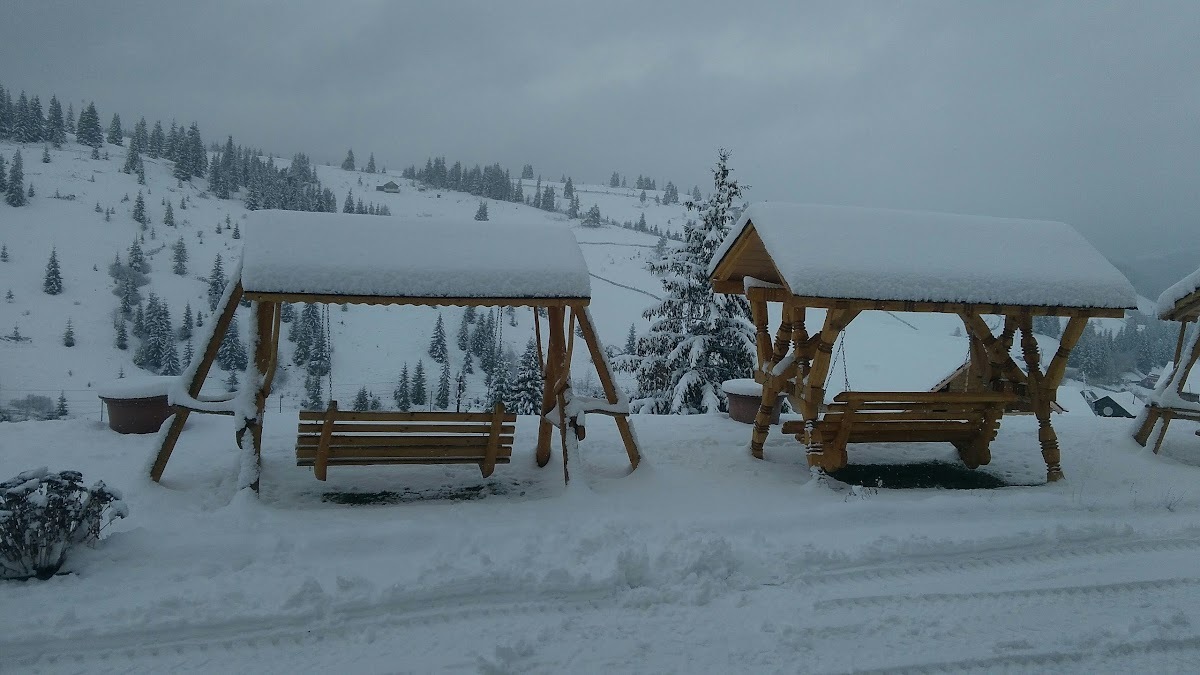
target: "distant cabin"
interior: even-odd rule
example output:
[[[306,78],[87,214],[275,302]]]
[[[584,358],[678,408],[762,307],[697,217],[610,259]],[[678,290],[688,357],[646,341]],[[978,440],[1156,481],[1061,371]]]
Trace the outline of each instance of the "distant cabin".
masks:
[[[1118,417],[1135,418],[1133,411],[1137,410],[1141,407],[1137,399],[1130,394],[1098,394],[1095,390],[1085,389],[1079,392],[1087,402],[1095,415],[1103,417]],[[1118,397],[1125,400],[1118,401]]]
[[[375,190],[388,193],[400,193],[400,187],[397,183],[393,181],[389,181],[383,185],[376,186]]]

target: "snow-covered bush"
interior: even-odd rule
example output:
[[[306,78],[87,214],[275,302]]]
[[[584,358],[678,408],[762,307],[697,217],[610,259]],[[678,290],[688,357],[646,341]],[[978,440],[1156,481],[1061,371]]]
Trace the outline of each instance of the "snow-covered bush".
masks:
[[[93,543],[99,539],[100,531],[115,519],[125,517],[129,512],[117,491],[106,487],[103,481],[97,481],[90,489],[84,486],[81,473],[74,471],[51,472],[43,467],[22,473],[0,484],[0,579],[50,578],[61,568],[72,545]]]

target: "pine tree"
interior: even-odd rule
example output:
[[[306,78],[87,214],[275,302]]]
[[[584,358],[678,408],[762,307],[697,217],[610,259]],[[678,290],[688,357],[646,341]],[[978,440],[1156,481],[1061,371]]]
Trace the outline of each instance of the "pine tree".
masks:
[[[481,201],[473,220],[480,221],[489,221],[488,211],[486,202]]]
[[[181,323],[180,329],[178,334],[178,338],[185,341],[191,339],[194,328],[194,317],[189,303],[185,303],[185,308]]]
[[[320,312],[318,308],[314,313],[317,318],[317,324],[308,326],[309,342],[309,356],[307,367],[309,373],[319,376],[327,375],[331,368],[331,358],[328,345],[328,337],[320,319]]]
[[[119,146],[123,146],[123,132],[120,119],[118,114],[114,114],[109,126],[106,140],[108,143]]]
[[[688,202],[688,209],[699,211],[700,223],[689,221],[685,226],[683,246],[650,265],[651,270],[660,275],[666,298],[642,314],[652,322],[649,333],[638,340],[637,354],[622,356],[619,368],[635,373],[638,383],[638,399],[634,405],[641,412],[664,414],[714,413],[725,408],[725,396],[720,386],[724,380],[746,377],[752,372],[755,357],[754,332],[749,320],[749,307],[744,297],[714,293],[708,278],[708,266],[713,254],[728,233],[732,218],[731,208],[743,189],[729,176],[728,151],[721,149],[714,171],[714,193],[706,203]]]
[[[448,359],[442,363],[442,367],[437,390],[434,401],[434,406],[440,410],[445,410],[449,407],[450,393],[450,375],[449,362]]]
[[[567,177],[563,190],[563,195],[564,199],[572,199],[575,195],[575,191],[573,181],[571,177]]]
[[[169,340],[164,343],[160,363],[160,367],[159,374],[166,376],[176,376],[181,374],[182,370],[176,345],[173,340]]]
[[[161,156],[164,150],[165,141],[165,137],[161,122],[157,120],[150,134],[147,148],[147,152],[151,158],[157,158]]]
[[[49,151],[49,147],[47,144],[43,149],[42,159],[42,163],[51,163],[51,157]]]
[[[237,240],[241,238],[239,226],[238,224],[235,224],[232,234],[232,239]]]
[[[645,216],[644,212],[640,214],[639,220],[635,227],[638,231],[643,231],[643,232],[648,230],[647,222]]]
[[[240,338],[240,333],[236,317],[234,315],[223,337],[218,349],[217,362],[222,369],[229,370],[245,370],[248,362],[247,352]]]
[[[187,270],[188,254],[184,240],[181,236],[173,246],[173,272],[177,275],[183,276],[187,274]]]
[[[423,360],[419,360],[417,365],[412,375],[411,390],[410,396],[413,407],[418,408],[427,404],[427,386],[425,369],[423,364]]]
[[[134,313],[133,319],[132,332],[134,336],[142,340],[147,336],[145,324],[145,313],[143,304],[139,302]]]
[[[166,208],[163,221],[164,225],[171,227],[175,227],[175,222],[173,209],[172,205],[169,200],[166,205]]]
[[[376,168],[375,159],[373,153],[370,153],[369,160],[365,170],[366,173],[372,174],[376,173]]]
[[[6,162],[3,156],[0,154],[0,194],[8,195],[7,194],[8,171],[6,167]]]
[[[226,282],[223,270],[223,264],[219,252],[215,258],[213,267],[208,278],[208,302],[211,311],[215,311],[218,304],[224,292]]]
[[[580,202],[577,194],[572,194],[569,201],[566,215],[571,219],[578,219],[580,216]]]
[[[587,212],[582,222],[582,226],[596,228],[601,227],[602,221],[602,216],[598,206],[594,204]]]
[[[133,209],[133,220],[141,225],[143,231],[146,230],[149,223],[149,217],[146,211],[144,197],[141,191],[139,191]]]
[[[348,191],[343,207],[342,212],[349,214],[355,212],[355,206],[353,198],[352,191]]]
[[[65,391],[60,391],[60,396],[58,397],[55,412],[55,419],[62,419],[68,417],[69,413],[69,409],[65,395]]]
[[[280,313],[280,319],[281,323],[289,324],[294,321],[295,317],[294,304],[285,302],[281,304]]]
[[[62,338],[64,346],[69,348],[75,346],[76,342],[71,318],[68,318]]]
[[[128,347],[128,337],[124,319],[118,318],[116,322],[116,335],[114,345],[118,350],[126,350]]]
[[[132,269],[140,273],[144,274],[149,272],[150,268],[138,241],[136,238],[128,249],[127,258],[127,266]]]
[[[48,262],[46,268],[43,285],[43,289],[46,294],[53,295],[61,294],[63,290],[63,282],[56,253],[56,249],[52,247],[52,251]]]
[[[6,245],[0,245],[0,262],[9,262],[9,257],[7,247]]]
[[[341,165],[341,169],[348,171],[355,171],[355,161],[353,151],[354,150],[350,149],[346,157]]]
[[[428,350],[429,355],[435,362],[445,364],[448,360],[448,352],[443,319],[440,312],[437,317],[433,334],[431,338]]]
[[[24,185],[23,166],[21,153],[18,149],[14,153],[7,183],[6,203],[14,207],[21,207],[28,203]]]
[[[636,354],[637,338],[635,325],[631,323],[627,336],[624,351],[625,354]]]
[[[405,412],[411,410],[411,402],[408,367],[406,362],[402,367],[397,386],[393,392],[393,397],[398,410]]]
[[[97,149],[103,145],[104,138],[99,119],[94,103],[90,103],[80,114],[77,126],[76,137],[78,143]]]
[[[365,385],[358,390],[353,403],[352,409],[357,412],[362,412],[370,410],[370,397],[366,388]]]
[[[459,350],[465,352],[470,348],[470,323],[468,313],[464,311],[458,331],[456,344]]]
[[[524,351],[520,357],[518,363],[516,378],[512,388],[513,412],[522,415],[537,415],[541,413],[543,392],[543,379],[542,370],[539,360],[537,344],[533,337],[530,337]]]
[[[614,188],[619,187],[621,183],[621,178],[618,172],[614,171],[611,176],[609,182],[609,187]]]
[[[185,342],[182,367],[185,369],[189,368],[194,357],[194,348],[191,340],[190,339]]]
[[[75,115],[73,107],[73,103],[69,103],[66,115],[64,121],[64,127],[66,132],[73,135],[76,133]]]
[[[240,383],[236,371],[230,371],[224,382],[227,392],[233,393],[238,391]]]

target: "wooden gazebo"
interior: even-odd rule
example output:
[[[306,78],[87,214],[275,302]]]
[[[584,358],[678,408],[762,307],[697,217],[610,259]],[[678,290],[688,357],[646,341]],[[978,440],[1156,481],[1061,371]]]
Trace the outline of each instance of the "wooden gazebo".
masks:
[[[170,397],[175,413],[149,473],[155,481],[160,479],[190,412],[234,415],[239,446],[250,431],[256,468],[261,452],[264,409],[278,361],[282,302],[387,305],[526,307],[545,310],[549,330],[543,355],[544,392],[536,452],[538,466],[549,463],[553,425],[561,429],[566,473],[567,449],[584,437],[584,413],[597,412],[614,417],[632,467],[637,467],[640,456],[627,416],[627,398],[618,391],[589,311],[590,278],[584,257],[572,233],[565,227],[391,218],[287,211],[257,211],[246,218],[243,256],[217,309],[202,354],[181,378],[181,387]],[[511,417],[498,408],[495,417],[483,412],[482,418],[493,422],[475,445],[485,446],[487,457],[464,457],[444,433],[401,440],[392,432],[392,441],[402,447],[380,448],[374,439],[370,455],[346,458],[345,464],[476,462],[487,475],[495,462],[498,434],[512,434]],[[252,357],[240,392],[218,400],[199,394],[235,312],[242,299],[251,301]],[[354,413],[337,417],[333,405],[317,427],[320,445],[309,459],[320,479],[329,456],[329,437],[352,421],[371,423],[369,432],[384,431],[382,424],[405,425],[403,432],[431,432],[438,422],[473,422],[456,413]],[[576,323],[594,363],[607,401],[573,396],[570,387],[570,369]],[[250,484],[257,490],[257,469]]]
[[[971,469],[990,461],[990,445],[1005,409],[1024,396],[1039,420],[1039,439],[1050,482],[1063,477],[1056,435],[1049,416],[1070,352],[1091,317],[1120,317],[1137,302],[1130,282],[1070,226],[1061,223],[877,209],[764,202],[750,206],[714,255],[709,271],[715,291],[746,295],[751,305],[758,355],[755,379],[763,385],[763,401],[751,434],[751,453],[761,459],[772,407],[780,394],[787,395],[803,420],[782,427],[805,444],[810,466],[832,471],[848,464],[847,443],[951,441]],[[968,385],[963,392],[845,392],[826,402],[825,384],[836,339],[858,314],[867,310],[950,313],[961,317],[971,346]],[[1031,327],[1036,315],[1068,316],[1058,351],[1044,370]],[[772,342],[768,324],[768,302],[782,305],[781,320]],[[1010,354],[1018,328],[1026,369],[1018,368]],[[806,322],[809,310],[824,310],[820,328],[810,335]],[[998,335],[986,324],[985,315],[1003,316],[1003,327]]]
[[[1162,424],[1153,449],[1158,454],[1171,420],[1177,418],[1193,421],[1200,421],[1200,398],[1184,390],[1192,369],[1200,357],[1200,331],[1197,321],[1200,316],[1200,269],[1163,291],[1157,302],[1157,312],[1160,319],[1181,322],[1171,370],[1162,374],[1133,437],[1140,445],[1145,446],[1156,423],[1161,419]]]

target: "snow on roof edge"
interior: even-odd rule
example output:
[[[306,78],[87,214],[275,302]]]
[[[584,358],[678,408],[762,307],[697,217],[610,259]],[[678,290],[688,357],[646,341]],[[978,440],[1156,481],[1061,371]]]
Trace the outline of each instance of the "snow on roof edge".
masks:
[[[1181,279],[1161,293],[1157,301],[1158,318],[1165,319],[1173,312],[1177,303],[1182,299],[1200,290],[1200,269],[1197,270]]]

